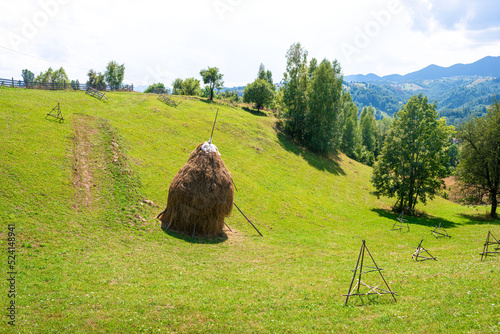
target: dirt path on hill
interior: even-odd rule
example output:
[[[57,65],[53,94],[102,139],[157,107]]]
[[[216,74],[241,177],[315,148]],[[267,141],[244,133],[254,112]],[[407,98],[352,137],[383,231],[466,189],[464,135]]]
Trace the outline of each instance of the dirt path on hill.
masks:
[[[93,205],[95,194],[97,190],[94,180],[94,170],[99,167],[99,156],[96,151],[96,147],[98,147],[99,135],[95,118],[85,115],[79,115],[74,121],[73,162],[73,184],[75,188],[74,208],[77,212],[83,209],[91,209]]]

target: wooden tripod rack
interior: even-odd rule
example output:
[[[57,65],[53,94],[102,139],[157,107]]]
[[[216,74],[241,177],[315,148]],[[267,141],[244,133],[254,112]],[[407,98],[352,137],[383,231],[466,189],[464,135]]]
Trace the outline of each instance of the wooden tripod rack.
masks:
[[[484,252],[480,253],[481,257],[481,261],[488,256],[492,256],[498,254],[500,254],[500,241],[495,238],[491,232],[492,231],[488,231],[488,233],[485,244],[484,243],[483,251]],[[491,245],[496,245],[496,246],[493,251],[489,251],[489,246],[493,246]]]
[[[404,219],[404,212],[403,210],[395,223],[394,223],[392,228],[391,231],[395,230],[399,230],[400,231],[404,228],[405,228],[404,224],[406,224],[407,231],[409,231],[409,227],[408,220],[406,219]]]
[[[413,259],[418,262],[419,261],[432,260],[436,260],[437,262],[437,258],[433,256],[424,248],[422,246],[423,239],[422,238],[418,246],[412,256],[412,260]],[[422,255],[426,253],[428,255]]]
[[[365,240],[363,240],[361,248],[352,280],[349,289],[348,293],[343,296],[346,296],[345,304],[346,306],[350,296],[358,296],[373,295],[375,294],[380,295],[387,294],[391,294],[395,302],[396,300],[395,296],[397,293],[391,290],[381,272],[383,269],[378,267],[373,257],[366,246]],[[380,284],[375,286],[371,286],[361,281],[362,275],[372,272],[378,272],[383,281],[385,285],[386,289],[379,288]],[[374,266],[364,266],[365,252],[368,254],[372,261]],[[361,292],[360,289],[361,287],[365,287],[369,289],[367,292]],[[368,270],[364,272],[364,268],[368,268]],[[357,281],[355,285],[354,284],[355,279]]]
[[[437,238],[442,237],[451,238],[451,237],[446,231],[444,228],[441,228],[441,223],[439,223],[431,233]]]
[[[64,120],[60,107],[60,103],[59,103],[51,110],[52,111],[48,113],[45,118],[46,118],[49,116],[53,117],[59,120],[59,122],[63,122]]]

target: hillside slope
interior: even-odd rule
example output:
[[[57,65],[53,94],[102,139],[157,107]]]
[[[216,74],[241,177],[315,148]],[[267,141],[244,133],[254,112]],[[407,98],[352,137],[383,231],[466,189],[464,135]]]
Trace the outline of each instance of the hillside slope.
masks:
[[[98,101],[81,92],[47,91],[0,88],[0,216],[4,222],[0,237],[7,241],[7,225],[16,226],[16,332],[210,332],[214,333],[283,332],[493,332],[498,329],[498,298],[500,265],[497,258],[481,262],[478,255],[489,229],[500,236],[499,222],[480,219],[486,209],[462,207],[439,198],[417,209],[427,212],[427,218],[409,218],[410,232],[390,231],[397,215],[387,211],[393,201],[370,195],[370,169],[342,155],[335,159],[320,158],[297,146],[276,131],[276,119],[204,100],[174,97],[184,103],[175,108],[164,105],[154,95],[135,93],[107,93],[109,102]],[[236,210],[227,221],[227,236],[212,240],[194,239],[162,231],[155,217],[166,205],[169,183],[198,143],[208,140],[216,110],[220,109],[213,141],[218,147],[236,185],[235,201],[265,236],[261,238]],[[344,300],[363,238],[392,289],[398,292],[396,304],[387,296],[365,298],[366,306],[344,307]],[[420,239],[439,261],[413,262],[411,256]],[[452,236],[451,240],[434,239],[429,231],[440,223]],[[65,119],[62,123],[45,116],[59,102]],[[374,276],[365,278],[367,283],[377,284]],[[359,299],[351,298],[349,305],[360,305]],[[13,329],[3,320],[1,330]],[[0,301],[8,305],[6,292]],[[425,312],[414,311],[421,304]]]

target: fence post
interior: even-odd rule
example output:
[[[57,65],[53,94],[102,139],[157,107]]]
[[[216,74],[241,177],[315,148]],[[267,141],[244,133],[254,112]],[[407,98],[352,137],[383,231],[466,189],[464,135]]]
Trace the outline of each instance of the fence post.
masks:
[[[14,82],[13,76],[12,78],[12,87],[15,87]]]

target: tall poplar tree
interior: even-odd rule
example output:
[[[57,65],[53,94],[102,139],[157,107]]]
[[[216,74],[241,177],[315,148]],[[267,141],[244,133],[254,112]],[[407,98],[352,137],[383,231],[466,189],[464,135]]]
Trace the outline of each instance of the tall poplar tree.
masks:
[[[321,154],[325,154],[338,148],[339,134],[338,120],[341,107],[342,78],[338,64],[324,59],[313,72],[307,89],[308,105],[308,109],[305,120],[304,139],[305,144],[313,151]]]
[[[291,138],[299,141],[303,141],[305,122],[305,116],[307,109],[307,86],[308,82],[307,51],[303,49],[300,43],[296,43],[291,46],[286,55],[287,61],[286,71],[283,80],[284,84],[282,88],[283,92],[283,96],[282,100],[285,107],[283,115],[285,126],[285,131]]]

